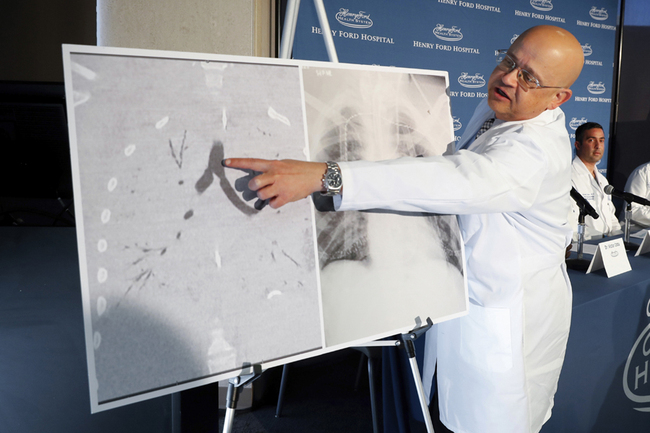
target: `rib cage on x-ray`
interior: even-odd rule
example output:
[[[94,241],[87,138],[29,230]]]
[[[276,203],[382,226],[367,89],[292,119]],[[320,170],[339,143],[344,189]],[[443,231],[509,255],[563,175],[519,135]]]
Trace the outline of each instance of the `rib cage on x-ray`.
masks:
[[[326,115],[317,124],[310,135],[312,139],[317,137],[317,142],[312,142],[312,148],[320,149],[314,158],[323,161],[346,161],[428,156],[439,154],[446,148],[447,142],[436,142],[436,138],[420,128],[421,124],[431,120],[422,114],[424,107],[429,114],[435,103],[428,102],[417,80],[432,80],[427,76],[403,75],[386,89],[381,82],[376,83],[377,88],[370,92],[353,93],[339,91],[326,111]],[[368,250],[367,230],[368,214],[363,212],[320,213],[317,223],[320,264],[321,270],[335,260],[371,261],[372,257]],[[434,237],[439,239],[448,262],[462,272],[460,239],[454,235],[455,221],[450,216],[424,215],[434,232]],[[386,77],[372,77],[380,80]],[[412,91],[404,90],[404,86]]]

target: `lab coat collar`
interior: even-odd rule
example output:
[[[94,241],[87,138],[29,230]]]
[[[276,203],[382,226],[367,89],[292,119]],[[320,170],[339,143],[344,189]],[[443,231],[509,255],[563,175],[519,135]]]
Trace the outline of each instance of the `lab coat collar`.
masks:
[[[495,112],[489,107],[487,97],[478,104],[472,117],[456,147],[456,151],[467,148],[474,142],[474,138],[482,125],[488,119],[495,116]],[[546,110],[535,117],[531,119],[507,122],[496,118],[491,130],[503,124],[509,125],[526,123],[548,125],[557,120],[559,116],[563,116],[563,111],[558,107],[552,110]]]

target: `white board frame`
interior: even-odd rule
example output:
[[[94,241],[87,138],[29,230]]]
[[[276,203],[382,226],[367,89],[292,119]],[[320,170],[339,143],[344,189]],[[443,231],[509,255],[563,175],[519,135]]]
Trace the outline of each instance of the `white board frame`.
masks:
[[[87,238],[88,234],[84,222],[84,195],[82,188],[76,109],[74,104],[76,98],[73,77],[75,66],[71,59],[75,54],[128,58],[136,58],[182,60],[197,62],[225,62],[234,64],[277,65],[297,66],[299,68],[327,68],[387,72],[393,74],[407,74],[430,75],[444,78],[445,88],[449,88],[448,74],[444,71],[427,71],[405,68],[390,68],[360,65],[340,64],[294,60],[260,58],[207,54],[120,48],[63,45],[64,72],[72,163],[80,270],[86,346],[89,373],[91,408],[93,413],[157,397],[244,374],[251,373],[250,369],[244,367],[231,369],[222,373],[199,377],[178,384],[168,383],[156,389],[146,389],[131,395],[122,395],[101,402],[98,397],[94,350],[96,340],[93,328],[93,308],[91,296],[91,273],[88,264]],[[466,314],[468,301],[466,272],[462,272],[462,287],[454,291],[463,299],[464,307],[447,314],[436,317],[418,315],[413,316],[401,326],[382,332],[331,345],[327,345],[323,330],[321,336],[321,348],[314,349],[269,360],[261,359],[254,364],[261,364],[264,370],[273,367],[353,346],[360,346],[371,341],[410,331],[416,326],[419,319],[423,322],[429,317],[435,323],[461,316]],[[318,257],[313,207],[309,206],[313,231],[314,259],[318,263]],[[316,271],[321,321],[321,329],[323,329],[320,273]],[[453,122],[449,108],[448,118],[449,130],[448,141],[453,142]],[[395,295],[394,303],[404,303],[404,293]],[[307,121],[304,121],[304,138],[308,141]],[[464,264],[464,252],[460,243],[462,260]],[[242,302],[242,309],[246,308],[246,302]],[[309,152],[305,150],[307,158]]]

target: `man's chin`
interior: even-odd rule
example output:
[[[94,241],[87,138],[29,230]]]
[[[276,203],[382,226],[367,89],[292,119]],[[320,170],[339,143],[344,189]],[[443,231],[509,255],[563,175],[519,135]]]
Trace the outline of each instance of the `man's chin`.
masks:
[[[497,99],[490,95],[488,95],[488,105],[495,113],[495,117],[497,118],[501,118],[500,116],[504,111],[505,106],[505,102]]]

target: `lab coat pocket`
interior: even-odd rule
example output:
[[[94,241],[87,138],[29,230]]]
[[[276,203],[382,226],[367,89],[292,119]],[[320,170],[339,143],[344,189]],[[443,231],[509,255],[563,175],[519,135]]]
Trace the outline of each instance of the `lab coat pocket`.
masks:
[[[500,373],[507,371],[512,368],[512,356],[510,310],[506,308],[491,308],[483,307],[470,303],[469,308],[469,314],[461,318],[461,355],[466,362],[482,370]]]

